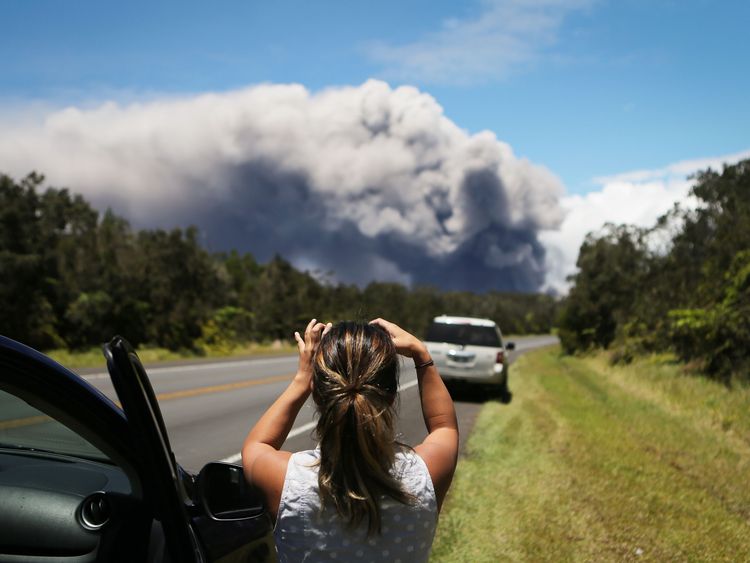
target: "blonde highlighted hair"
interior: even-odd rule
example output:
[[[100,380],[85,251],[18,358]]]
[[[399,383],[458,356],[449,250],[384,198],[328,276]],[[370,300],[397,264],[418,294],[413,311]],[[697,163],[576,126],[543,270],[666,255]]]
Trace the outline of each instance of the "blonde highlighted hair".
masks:
[[[323,505],[331,504],[342,517],[355,527],[367,519],[369,535],[381,530],[380,499],[388,497],[407,504],[413,499],[390,474],[400,444],[395,441],[395,406],[398,384],[399,359],[391,338],[380,326],[346,320],[335,325],[322,339],[314,362],[313,397],[319,412],[316,431],[320,442],[319,492]]]

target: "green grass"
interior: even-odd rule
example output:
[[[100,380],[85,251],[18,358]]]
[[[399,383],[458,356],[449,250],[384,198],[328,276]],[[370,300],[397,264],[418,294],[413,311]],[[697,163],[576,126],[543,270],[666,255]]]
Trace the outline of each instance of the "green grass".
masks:
[[[481,410],[441,517],[431,560],[435,561],[748,561],[750,553],[750,389],[729,390],[706,379],[682,375],[680,368],[664,358],[654,358],[626,367],[610,367],[603,356],[583,358],[562,357],[556,347],[525,355],[513,367],[511,385],[515,397],[509,405],[488,401]]]
[[[138,348],[137,352],[143,364],[155,364],[183,360],[187,361],[192,360],[210,358],[245,357],[291,354],[296,353],[297,347],[289,343],[264,344],[251,343],[232,347],[203,348],[199,351],[172,351],[162,348],[148,347]],[[105,368],[105,361],[100,348],[92,348],[84,351],[71,351],[63,349],[48,351],[44,353],[64,366],[71,369],[92,368]]]

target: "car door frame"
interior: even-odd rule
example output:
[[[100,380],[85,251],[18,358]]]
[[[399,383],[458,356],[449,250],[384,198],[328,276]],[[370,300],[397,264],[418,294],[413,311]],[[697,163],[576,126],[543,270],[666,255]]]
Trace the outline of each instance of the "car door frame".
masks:
[[[200,563],[206,560],[203,548],[193,528],[187,506],[193,502],[185,490],[181,472],[173,454],[159,404],[145,370],[133,347],[122,336],[115,336],[103,349],[109,373],[128,422],[128,426],[133,442],[142,445],[142,454],[139,459],[139,471],[146,495],[151,502],[163,529],[166,548],[173,562]]]

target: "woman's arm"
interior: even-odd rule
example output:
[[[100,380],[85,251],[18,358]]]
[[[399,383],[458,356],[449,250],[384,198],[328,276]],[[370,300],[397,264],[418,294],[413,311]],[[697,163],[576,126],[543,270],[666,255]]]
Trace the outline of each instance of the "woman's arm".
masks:
[[[423,415],[428,434],[422,443],[415,447],[415,450],[425,462],[433,481],[439,509],[450,486],[457,462],[458,454],[458,427],[454,405],[447,388],[434,365],[424,344],[411,334],[394,324],[382,319],[377,319],[371,322],[384,328],[392,337],[399,353],[413,359],[416,365],[431,364],[417,369],[417,374]]]
[[[311,393],[312,371],[312,361],[323,331],[330,327],[313,319],[306,328],[303,339],[298,332],[294,332],[300,354],[298,371],[290,384],[277,400],[267,410],[250,431],[244,442],[242,449],[242,461],[245,478],[261,489],[265,497],[268,510],[275,517],[278,508],[290,453],[280,449],[287,437],[301,408]]]

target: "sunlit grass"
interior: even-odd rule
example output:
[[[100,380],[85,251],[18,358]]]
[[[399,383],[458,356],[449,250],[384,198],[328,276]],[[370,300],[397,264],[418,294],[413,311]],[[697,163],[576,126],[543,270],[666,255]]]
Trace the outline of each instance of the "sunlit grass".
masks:
[[[745,561],[750,551],[750,423],[750,392],[746,389],[731,391],[711,381],[682,374],[680,367],[658,357],[625,367],[610,367],[603,356],[581,359],[561,356],[555,347],[523,356],[514,367],[511,383],[514,397],[509,406],[490,401],[482,408],[441,518],[433,551],[433,561]]]
[[[208,358],[243,357],[294,354],[298,349],[290,343],[277,343],[251,343],[234,346],[225,346],[214,348],[202,348],[197,351],[186,350],[180,351],[171,351],[163,348],[151,347],[141,347],[136,350],[143,364],[153,364],[164,362],[196,360]],[[97,347],[85,351],[53,350],[44,353],[62,365],[71,369],[94,368],[105,368],[105,361],[101,349]]]

